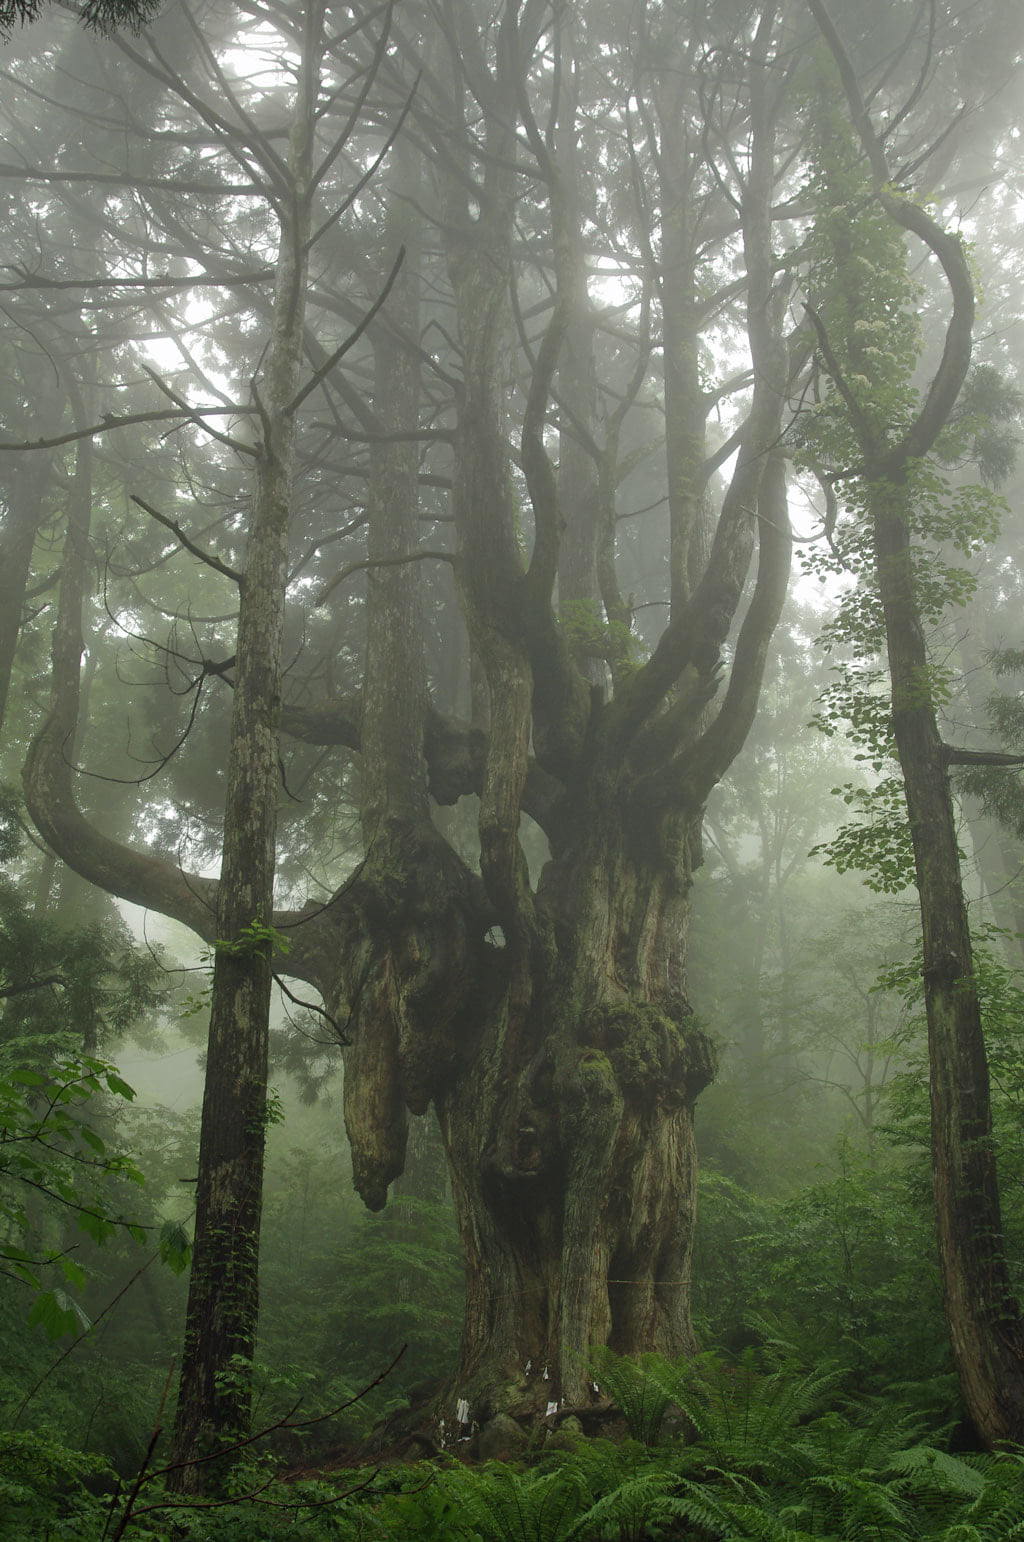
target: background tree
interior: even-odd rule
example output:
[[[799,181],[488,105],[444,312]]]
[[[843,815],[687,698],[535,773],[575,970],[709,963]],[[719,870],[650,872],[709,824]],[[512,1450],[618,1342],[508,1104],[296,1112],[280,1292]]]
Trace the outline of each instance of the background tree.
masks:
[[[871,259],[853,249],[843,228],[857,197],[859,171],[833,124],[822,133],[823,253],[812,291],[819,348],[834,390],[836,414],[853,444],[830,446],[830,466],[868,534],[855,563],[869,570],[876,593],[860,591],[843,620],[860,630],[862,647],[881,621],[891,682],[891,733],[902,776],[922,919],[924,996],[929,1032],[933,1172],[945,1309],[965,1401],[982,1439],[990,1446],[1018,1438],[1024,1426],[1024,1333],[1005,1258],[994,1151],[985,1042],[962,885],[949,767],[959,761],[1001,758],[953,748],[942,740],[936,704],[944,688],[926,646],[925,621],[942,613],[959,577],[934,557],[915,560],[914,533],[945,534],[964,552],[986,537],[992,525],[983,500],[951,496],[927,465],[928,454],[946,428],[969,371],[974,313],[973,284],[963,246],[921,207],[893,193],[885,152],[867,114],[850,60],[820,0],[808,0],[833,56],[870,171],[874,196],[889,225],[876,218]],[[940,361],[920,404],[909,383],[917,346],[901,231],[912,233],[937,258],[948,286],[951,308]]]

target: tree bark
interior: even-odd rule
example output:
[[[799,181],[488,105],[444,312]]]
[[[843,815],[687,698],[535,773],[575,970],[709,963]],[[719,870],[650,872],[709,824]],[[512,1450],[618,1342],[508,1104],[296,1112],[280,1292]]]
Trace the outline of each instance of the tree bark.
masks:
[[[37,457],[26,466],[16,469],[8,481],[6,491],[7,512],[0,544],[0,736],[6,717],[15,654],[22,626],[35,537],[42,519],[49,469],[44,457]]]
[[[878,201],[891,221],[919,238],[940,263],[952,303],[940,362],[917,413],[894,433],[860,409],[819,325],[819,338],[830,372],[843,396],[862,455],[876,579],[882,606],[892,694],[892,722],[910,822],[923,934],[923,980],[929,1044],[932,1169],[945,1312],[964,1402],[982,1440],[989,1448],[1024,1440],[1024,1323],[1010,1283],[1004,1245],[992,1129],[988,1066],[962,882],[949,773],[950,753],[939,732],[931,666],[913,572],[911,533],[918,514],[913,486],[915,463],[928,454],[949,419],[970,365],[974,311],[973,283],[964,248],[920,206],[891,192],[883,144],[874,132],[851,64],[822,0],[807,0],[838,67],[852,117],[872,170]]]
[[[282,652],[295,434],[293,403],[301,361],[312,201],[313,144],[323,13],[322,0],[310,0],[303,17],[303,55],[290,138],[291,194],[281,226],[271,337],[259,397],[262,432],[240,597],[208,1046],[199,1153],[194,1248],[174,1434],[170,1486],[181,1491],[201,1488],[209,1470],[187,1464],[219,1438],[246,1433],[251,1417],[252,1371],[259,1311],[259,1245],[267,1107],[268,1034],[275,939],[268,934],[273,915],[280,738]]]
[[[588,1346],[598,1342],[632,1355],[648,1348],[684,1355],[695,1347],[689,1313],[689,1268],[696,1170],[691,1117],[694,1100],[713,1075],[714,1051],[689,1012],[682,975],[689,875],[699,852],[696,819],[670,820],[679,843],[673,862],[654,829],[647,861],[626,850],[614,805],[618,797],[595,777],[577,788],[576,828],[565,830],[565,854],[548,865],[537,901],[553,931],[547,967],[534,966],[528,1003],[508,990],[492,1005],[481,1034],[465,1051],[459,1079],[437,1098],[467,1262],[467,1317],[457,1382],[481,1420],[500,1407],[521,1414],[543,1414],[549,1402],[586,1402]]]
[[[1024,1439],[1024,1326],[1010,1282],[1004,1244],[993,1138],[987,1057],[973,965],[972,945],[961,883],[959,848],[945,752],[928,683],[929,660],[912,581],[909,510],[900,482],[886,477],[873,489],[872,508],[877,575],[884,609],[893,705],[893,726],[903,777],[912,838],[923,931],[923,974],[929,1045],[933,1181],[945,1312],[964,1400],[981,1439],[990,1448]]]

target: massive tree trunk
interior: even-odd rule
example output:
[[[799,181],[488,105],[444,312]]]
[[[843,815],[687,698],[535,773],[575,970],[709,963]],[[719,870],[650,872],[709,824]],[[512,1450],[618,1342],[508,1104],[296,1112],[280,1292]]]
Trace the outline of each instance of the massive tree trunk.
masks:
[[[565,829],[565,851],[547,866],[538,896],[551,949],[542,964],[536,954],[528,1001],[500,992],[454,1085],[436,1101],[454,1178],[456,1206],[467,1260],[467,1317],[458,1383],[471,1401],[473,1417],[482,1419],[499,1407],[542,1414],[549,1402],[585,1402],[588,1346],[608,1343],[621,1352],[691,1353],[694,1343],[689,1311],[689,1272],[696,1176],[692,1123],[693,1100],[713,1075],[713,1049],[687,1007],[683,977],[688,879],[697,854],[699,818],[672,820],[679,844],[673,861],[657,828],[624,832],[618,798],[626,792],[594,778],[574,788],[574,812]]]
[[[704,589],[688,611],[684,592],[656,656],[606,704],[600,682],[580,671],[551,609],[557,571],[574,602],[582,597],[579,568],[590,566],[593,604],[600,505],[594,497],[588,532],[577,500],[563,507],[542,435],[555,367],[583,337],[583,277],[564,174],[514,89],[531,49],[510,6],[501,24],[486,94],[477,75],[471,91],[485,105],[486,151],[477,213],[462,178],[443,179],[448,267],[456,302],[463,378],[455,440],[453,506],[458,537],[457,574],[466,626],[486,680],[490,721],[472,782],[479,794],[480,884],[448,862],[449,882],[434,878],[434,932],[422,925],[430,896],[421,865],[398,857],[415,924],[403,930],[404,972],[394,946],[388,948],[397,1035],[384,1033],[361,988],[355,1035],[377,1047],[347,1063],[347,1106],[358,1184],[376,1204],[401,1157],[401,1107],[434,1098],[446,1146],[467,1266],[467,1314],[455,1387],[480,1420],[499,1410],[542,1416],[549,1405],[586,1399],[588,1345],[684,1354],[693,1350],[689,1282],[696,1174],[692,1124],[693,1101],[713,1075],[713,1050],[687,1004],[685,983],[688,889],[699,855],[703,799],[743,742],[785,586],[789,552],[781,460],[774,454],[790,365],[780,334],[785,292],[773,284],[767,223],[773,171],[772,128],[761,77],[775,15],[764,8],[754,59],[754,171],[743,191],[743,236],[750,280],[747,316],[759,376],[714,556],[695,565]],[[545,177],[551,210],[555,294],[536,353],[518,453],[533,513],[532,551],[524,553],[506,440],[503,370],[516,182],[510,171],[517,109]],[[751,507],[762,512],[759,580],[737,647],[737,663],[725,705],[708,733],[704,710],[715,690],[721,645],[738,604],[755,537]],[[702,431],[691,422],[677,457],[698,497],[671,521],[677,547],[692,553],[710,469]],[[540,823],[552,853],[534,886],[519,837],[523,811]],[[412,937],[434,994],[409,984]],[[469,86],[453,70],[450,111],[458,121]],[[442,802],[456,793],[431,759],[431,789]],[[570,409],[585,393],[563,367]],[[691,310],[688,339],[694,358],[699,317]],[[616,619],[611,579],[604,595],[609,619]]]

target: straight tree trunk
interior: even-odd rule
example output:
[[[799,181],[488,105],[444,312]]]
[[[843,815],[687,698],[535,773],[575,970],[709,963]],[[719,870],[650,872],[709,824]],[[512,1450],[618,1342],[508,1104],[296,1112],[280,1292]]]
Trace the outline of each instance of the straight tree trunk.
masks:
[[[981,1439],[990,1448],[1024,1438],[1024,1329],[1006,1262],[992,1129],[988,1066],[961,875],[947,751],[940,733],[928,680],[930,666],[912,579],[909,516],[902,480],[881,476],[872,495],[876,571],[884,612],[892,695],[894,733],[904,781],[922,920],[924,989],[929,1049],[933,1179],[944,1306],[964,1401]]]
[[[272,920],[280,742],[282,649],[296,421],[290,408],[298,383],[305,312],[322,0],[310,0],[304,16],[304,50],[290,140],[291,194],[282,220],[271,336],[260,391],[261,435],[244,573],[241,583],[208,1048],[199,1155],[194,1248],[173,1446],[171,1484],[180,1491],[201,1488],[207,1469],[186,1465],[220,1437],[234,1438],[248,1431],[259,1302],[259,1246],[267,1107],[268,1038],[274,940],[268,929]]]
[[[945,1313],[964,1401],[981,1439],[989,1448],[1024,1440],[1024,1324],[1010,1284],[1002,1227],[992,1127],[988,1067],[962,883],[949,772],[954,753],[940,738],[933,679],[913,565],[912,531],[922,518],[914,477],[951,416],[970,366],[975,308],[972,278],[964,248],[916,202],[893,194],[883,144],[873,129],[850,61],[823,0],[807,1],[833,56],[882,211],[894,225],[918,238],[939,263],[950,295],[950,311],[941,359],[919,409],[894,431],[886,409],[863,403],[845,376],[819,316],[814,320],[825,363],[842,397],[861,455],[876,581],[882,606],[891,685],[893,735],[904,782],[922,921],[924,991],[929,1043],[932,1170]],[[852,338],[847,347],[855,369],[872,369],[858,328],[859,279],[851,275],[848,252],[834,259]],[[901,251],[899,275],[893,267],[894,294],[906,261]]]

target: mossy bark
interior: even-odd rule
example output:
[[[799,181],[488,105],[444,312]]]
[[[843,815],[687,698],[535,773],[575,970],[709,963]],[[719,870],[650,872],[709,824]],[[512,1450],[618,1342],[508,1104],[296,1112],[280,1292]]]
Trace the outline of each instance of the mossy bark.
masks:
[[[1010,1281],[1002,1225],[985,1040],[960,870],[960,856],[946,754],[936,717],[927,647],[914,590],[909,529],[912,515],[901,478],[890,473],[877,481],[872,500],[876,564],[885,618],[893,707],[893,722],[911,828],[923,931],[923,975],[929,1046],[933,1185],[945,1313],[964,1401],[982,1441],[991,1448],[1024,1438],[1024,1325]]]

